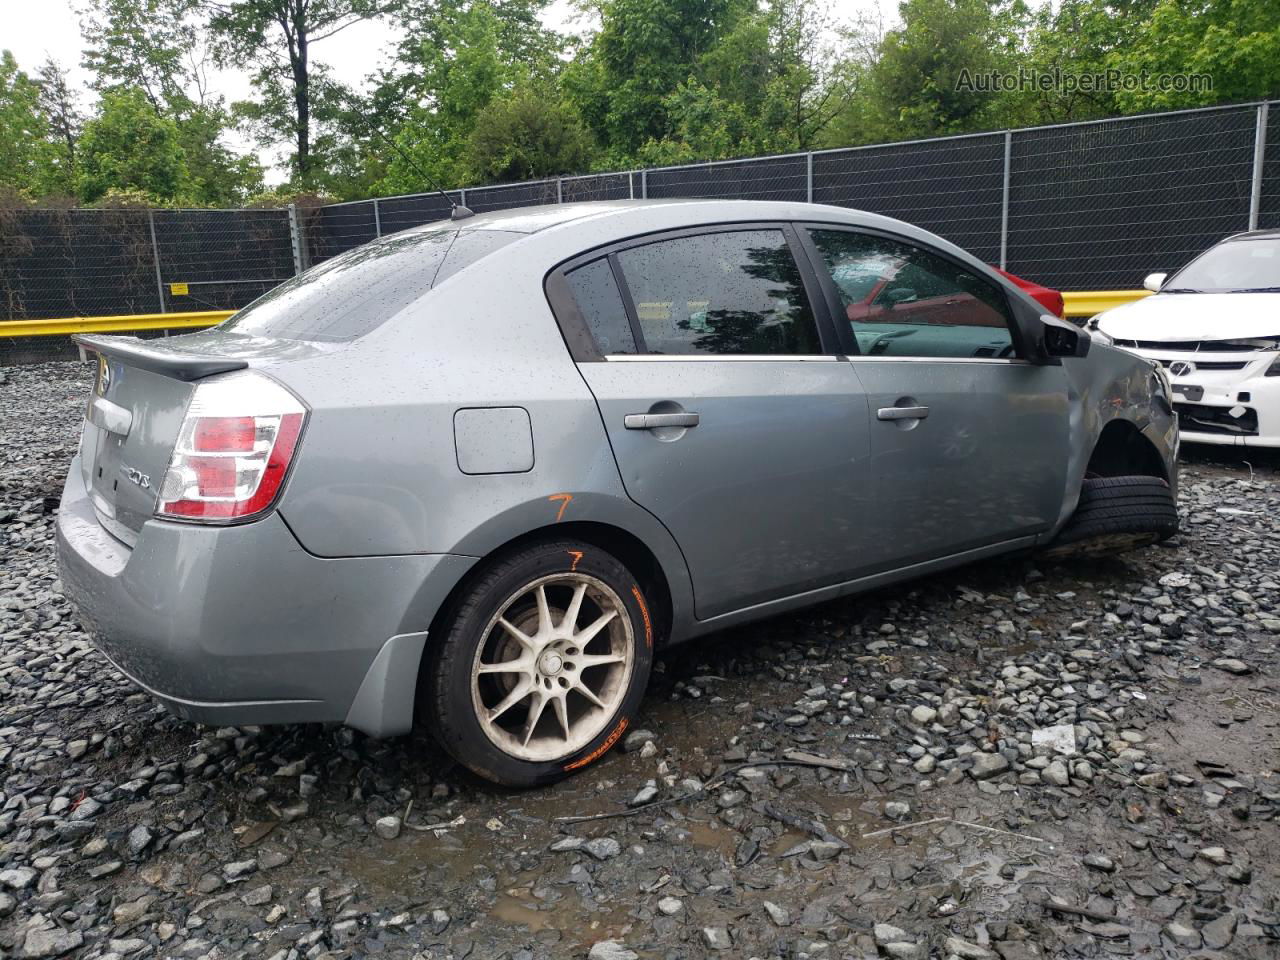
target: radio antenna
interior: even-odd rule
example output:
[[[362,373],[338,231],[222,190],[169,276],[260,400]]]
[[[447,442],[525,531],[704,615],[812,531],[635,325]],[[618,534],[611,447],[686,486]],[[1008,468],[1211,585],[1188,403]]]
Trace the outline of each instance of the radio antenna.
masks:
[[[418,165],[407,152],[391,139],[384,134],[382,130],[371,121],[364,118],[357,109],[353,109],[353,113],[360,117],[367,129],[376,134],[428,183],[434,191],[444,198],[449,203],[451,210],[450,219],[454,221],[462,220],[474,216],[474,212],[467,207],[454,201],[423,168]],[[351,95],[347,94],[349,103]]]

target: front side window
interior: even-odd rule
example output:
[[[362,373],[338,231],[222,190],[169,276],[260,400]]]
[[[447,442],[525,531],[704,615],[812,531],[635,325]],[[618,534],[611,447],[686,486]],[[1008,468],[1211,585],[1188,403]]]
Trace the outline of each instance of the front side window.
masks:
[[[635,307],[646,352],[655,354],[800,355],[821,353],[815,319],[805,294],[802,278],[783,232],[774,228],[719,232],[664,240],[621,251],[616,255]]]
[[[1014,356],[1008,307],[1002,290],[964,267],[920,247],[887,238],[850,231],[816,229],[810,234],[832,279],[842,309],[862,355],[952,358],[993,358]]]

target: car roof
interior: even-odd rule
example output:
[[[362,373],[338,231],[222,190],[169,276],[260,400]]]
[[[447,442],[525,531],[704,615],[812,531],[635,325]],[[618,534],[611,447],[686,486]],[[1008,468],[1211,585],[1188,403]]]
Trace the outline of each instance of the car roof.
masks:
[[[748,218],[767,220],[835,219],[850,221],[876,216],[848,208],[792,201],[692,198],[663,198],[659,199],[629,199],[534,205],[482,213],[456,221],[439,221],[412,229],[452,227],[462,230],[501,230],[531,234],[571,222],[611,215],[641,215],[661,210],[687,209],[689,226]]]
[[[1227,237],[1221,242],[1229,242],[1245,240],[1264,239],[1273,239],[1280,238],[1280,228],[1270,228],[1243,232]]]
[[[423,226],[452,226],[462,230],[501,230],[523,233],[534,233],[573,221],[606,214],[661,206],[706,203],[695,198],[673,198],[660,200],[632,199],[539,204],[480,213],[455,221],[441,221]]]

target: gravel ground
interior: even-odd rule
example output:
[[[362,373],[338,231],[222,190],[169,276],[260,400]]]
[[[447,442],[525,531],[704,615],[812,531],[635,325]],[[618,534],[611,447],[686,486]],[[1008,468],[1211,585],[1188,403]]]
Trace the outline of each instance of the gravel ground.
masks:
[[[1052,565],[1028,557],[989,563],[737,630],[660,659],[639,726],[616,753],[565,785],[526,794],[496,790],[451,764],[424,734],[381,743],[332,727],[205,729],[169,718],[99,657],[58,592],[52,549],[53,514],[89,384],[87,367],[72,363],[7,369],[0,377],[0,801],[0,957],[588,957],[923,957],[1280,956],[1280,685],[1275,657],[1280,625],[1280,457],[1193,450],[1181,476],[1184,532],[1175,543],[1100,562]]]

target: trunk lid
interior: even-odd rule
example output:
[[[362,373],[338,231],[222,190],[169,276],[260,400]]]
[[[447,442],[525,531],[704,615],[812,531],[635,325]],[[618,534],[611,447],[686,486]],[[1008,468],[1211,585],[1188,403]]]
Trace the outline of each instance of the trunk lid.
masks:
[[[167,469],[196,380],[249,366],[246,359],[195,352],[172,341],[144,341],[129,337],[76,336],[79,345],[97,356],[98,371],[87,407],[81,446],[81,466],[85,483],[100,523],[112,534],[132,546],[143,524],[154,514],[159,487]]]

